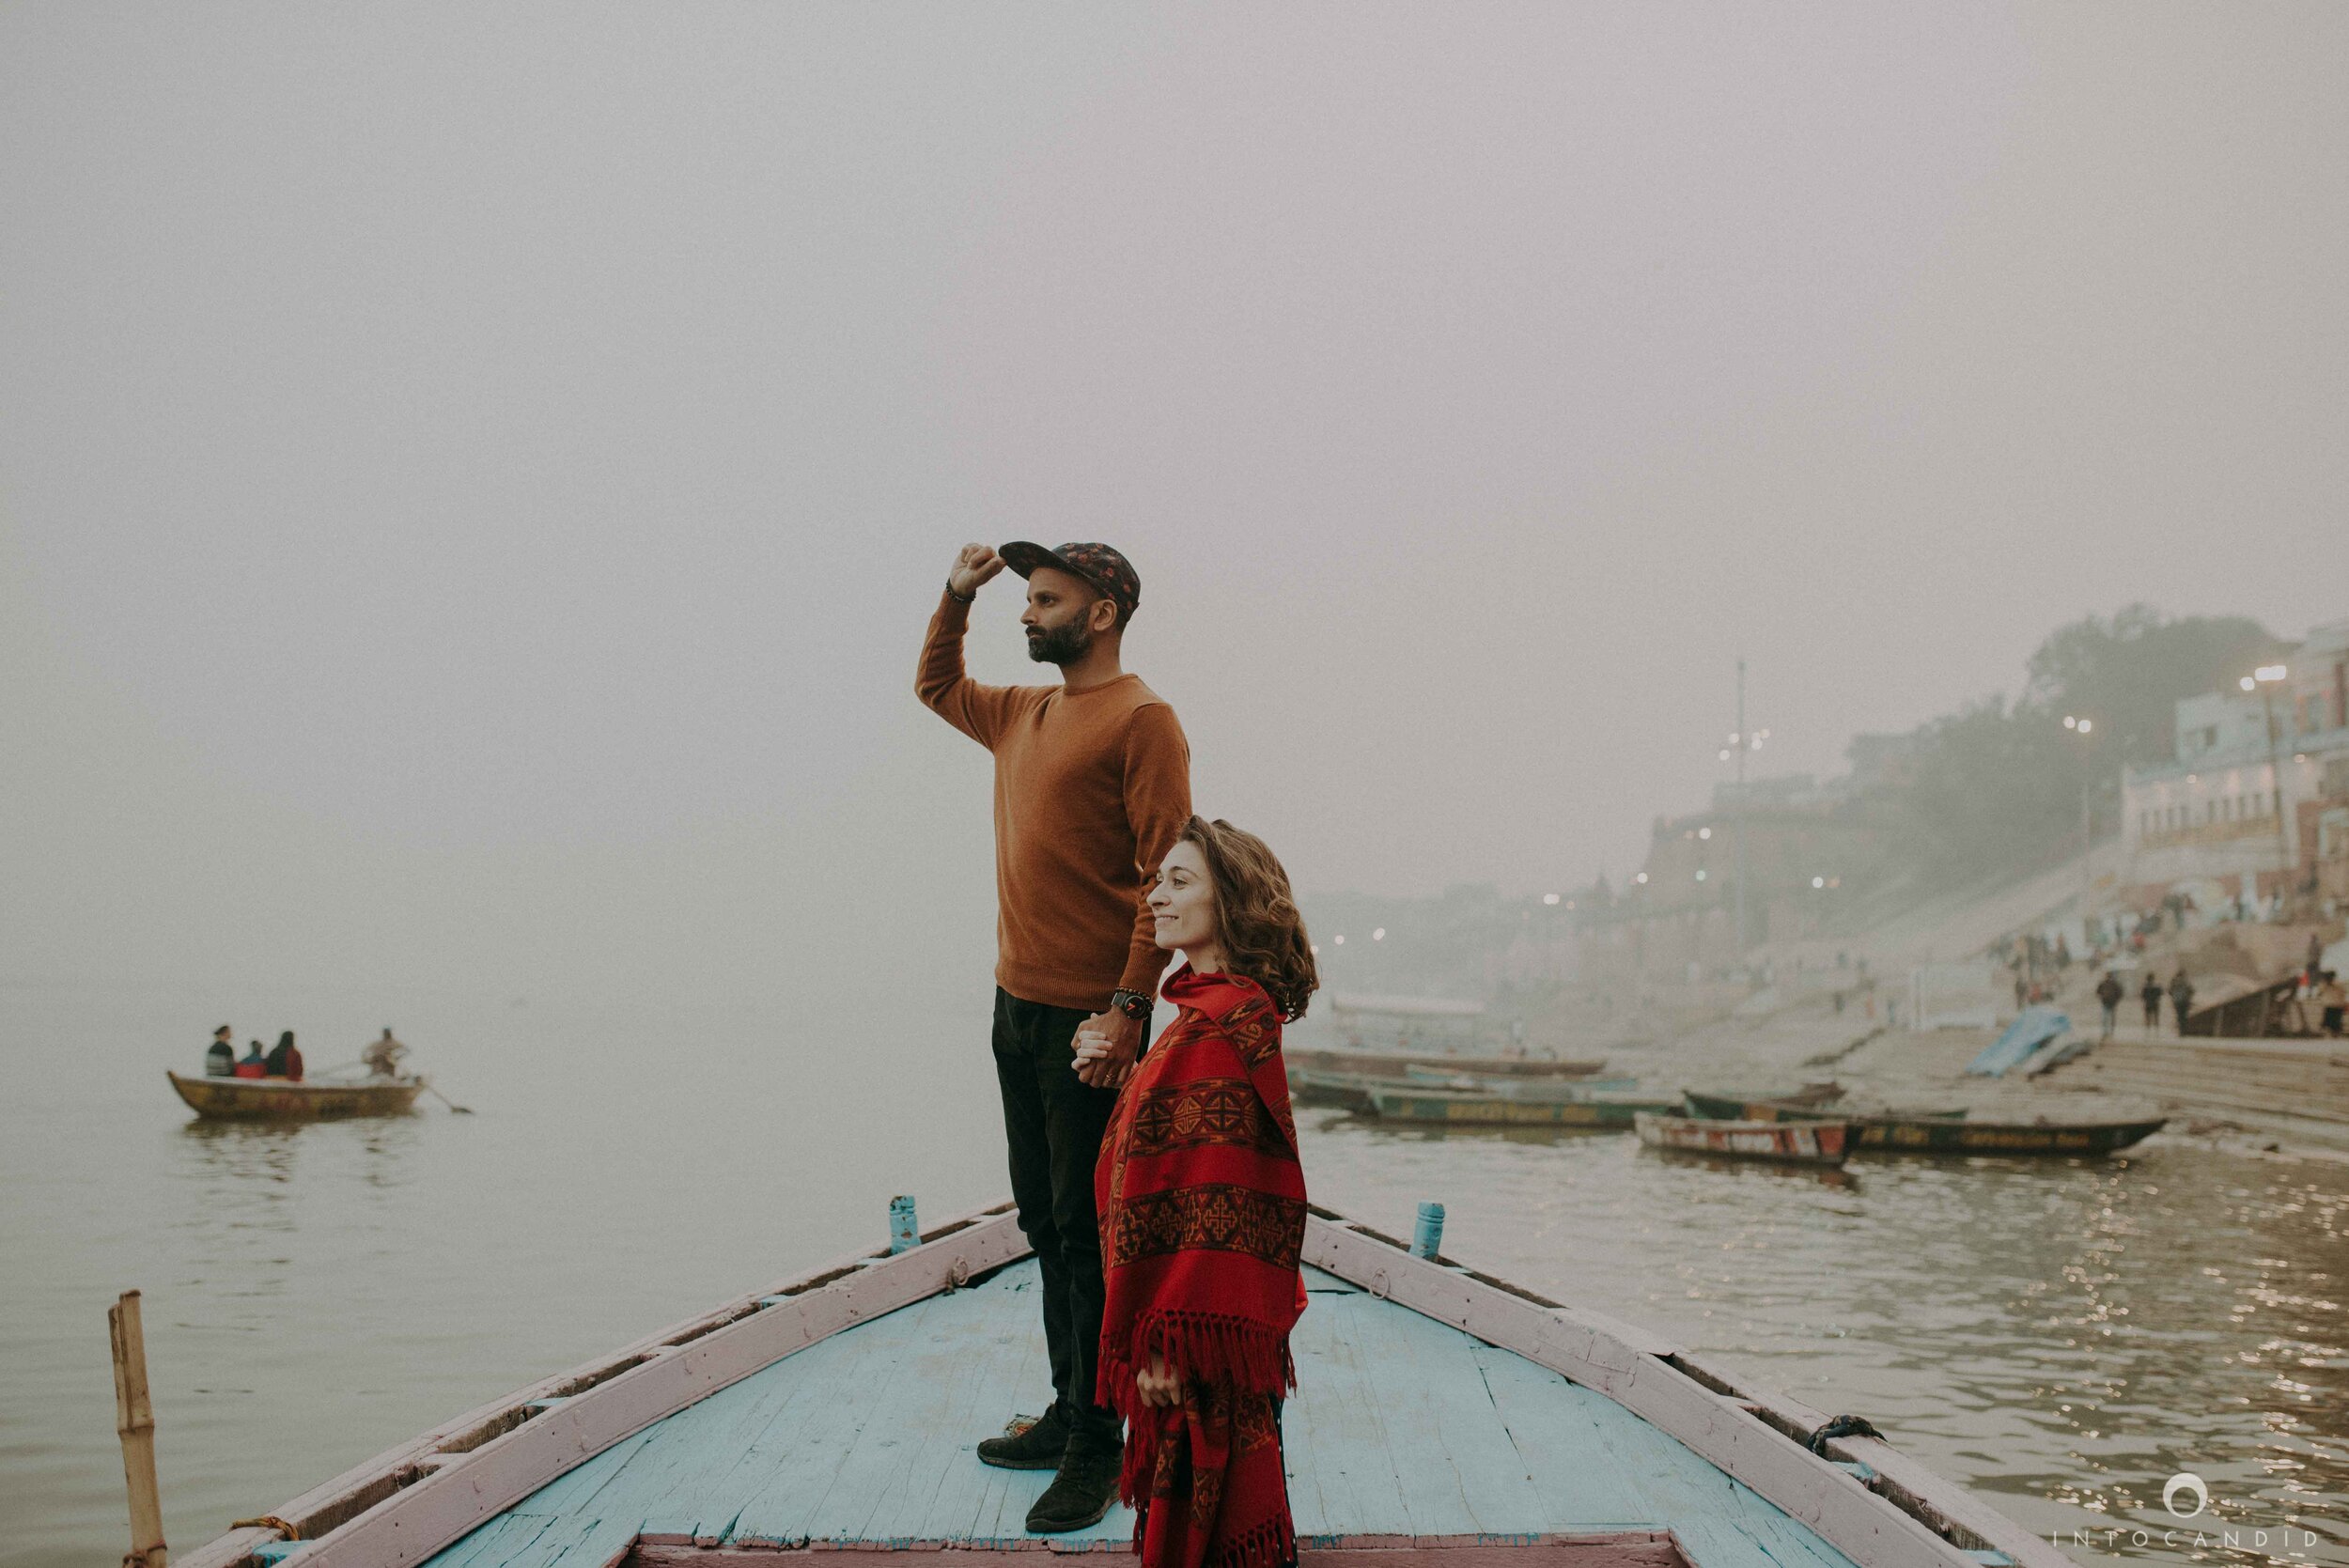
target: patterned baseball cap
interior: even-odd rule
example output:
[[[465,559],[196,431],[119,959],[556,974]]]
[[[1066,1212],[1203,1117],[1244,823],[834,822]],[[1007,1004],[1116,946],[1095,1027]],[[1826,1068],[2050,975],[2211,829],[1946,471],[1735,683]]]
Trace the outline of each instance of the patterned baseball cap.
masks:
[[[1139,579],[1128,559],[1114,548],[1097,542],[1071,542],[1051,551],[1032,542],[1016,541],[1002,546],[998,553],[1009,567],[1025,580],[1038,567],[1052,567],[1081,578],[1109,596],[1119,608],[1121,622],[1133,614],[1139,604]]]

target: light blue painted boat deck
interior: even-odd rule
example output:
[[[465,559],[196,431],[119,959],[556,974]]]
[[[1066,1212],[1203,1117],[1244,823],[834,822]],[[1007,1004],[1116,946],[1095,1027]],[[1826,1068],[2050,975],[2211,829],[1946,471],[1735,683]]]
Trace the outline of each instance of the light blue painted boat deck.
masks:
[[[1031,1259],[965,1290],[930,1297],[825,1339],[660,1422],[572,1470],[429,1560],[431,1568],[600,1568],[640,1535],[714,1544],[1034,1545],[1021,1521],[1051,1474],[997,1469],[979,1464],[971,1448],[1018,1412],[1038,1414],[1050,1395]],[[1504,1537],[1670,1528],[1698,1568],[1851,1568],[1849,1559],[1751,1490],[1613,1402],[1527,1359],[1309,1268],[1312,1305],[1292,1338],[1300,1385],[1284,1410],[1284,1443],[1297,1530],[1309,1549],[1317,1536]],[[1133,1516],[1121,1505],[1092,1530],[1049,1539],[1061,1547],[1128,1548]]]

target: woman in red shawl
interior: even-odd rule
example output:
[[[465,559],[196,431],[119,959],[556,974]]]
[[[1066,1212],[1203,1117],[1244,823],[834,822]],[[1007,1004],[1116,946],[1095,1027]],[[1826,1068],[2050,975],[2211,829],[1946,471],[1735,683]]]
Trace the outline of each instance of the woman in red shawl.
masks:
[[[1162,990],[1180,1011],[1125,1082],[1096,1172],[1107,1294],[1097,1397],[1121,1412],[1129,1426],[1120,1494],[1139,1511],[1134,1545],[1146,1568],[1278,1568],[1296,1560],[1279,1433],[1280,1400],[1295,1381],[1287,1336],[1307,1302],[1299,1265],[1307,1202],[1281,1049],[1282,1023],[1301,1017],[1317,980],[1310,944],[1283,869],[1262,841],[1225,823],[1192,816],[1160,866],[1150,899],[1158,945],[1187,955]],[[1079,1058],[1102,1051],[1080,1035]]]

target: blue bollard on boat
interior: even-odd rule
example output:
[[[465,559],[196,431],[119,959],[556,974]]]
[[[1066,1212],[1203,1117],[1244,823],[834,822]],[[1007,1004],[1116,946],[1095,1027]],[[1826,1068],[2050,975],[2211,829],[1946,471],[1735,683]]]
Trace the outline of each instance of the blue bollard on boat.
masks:
[[[892,1254],[903,1252],[919,1245],[921,1239],[916,1217],[915,1199],[910,1195],[899,1195],[892,1199],[890,1204],[891,1239],[890,1250]]]
[[[1433,1261],[1439,1254],[1446,1212],[1439,1202],[1423,1202],[1419,1205],[1415,1233],[1410,1250],[1413,1255]]]

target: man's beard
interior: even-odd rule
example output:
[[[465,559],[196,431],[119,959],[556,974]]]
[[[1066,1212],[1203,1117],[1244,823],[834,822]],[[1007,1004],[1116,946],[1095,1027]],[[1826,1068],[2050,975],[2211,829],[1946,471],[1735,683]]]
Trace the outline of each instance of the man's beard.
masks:
[[[1094,639],[1090,629],[1081,622],[1071,621],[1061,626],[1030,632],[1027,639],[1030,658],[1034,661],[1049,662],[1065,667],[1082,659],[1090,652]]]

